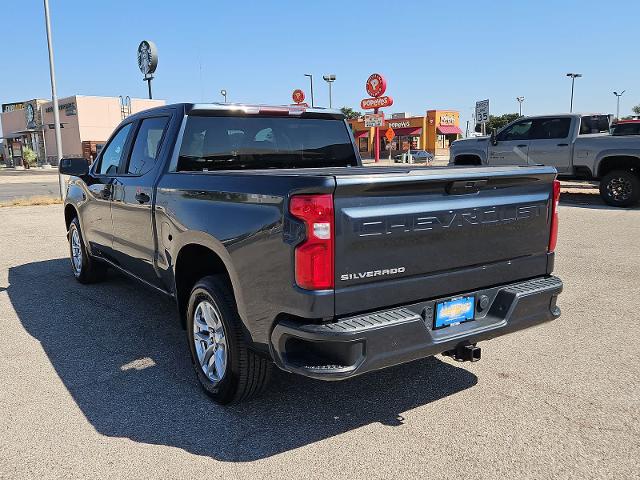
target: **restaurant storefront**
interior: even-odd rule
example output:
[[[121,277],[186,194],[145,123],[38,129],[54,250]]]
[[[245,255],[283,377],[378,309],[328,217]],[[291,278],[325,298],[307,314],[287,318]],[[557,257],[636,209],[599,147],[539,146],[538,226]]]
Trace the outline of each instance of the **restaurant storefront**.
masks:
[[[165,104],[164,100],[133,99],[116,97],[75,96],[60,99],[58,104],[61,129],[62,152],[64,157],[83,157],[90,161],[95,157],[111,134],[113,130],[127,115]],[[57,165],[53,108],[51,100],[33,99],[27,101],[3,104],[0,116],[5,164],[10,167],[23,167],[25,148],[31,149],[37,157],[37,165]]]
[[[384,125],[379,131],[381,157],[391,156],[407,151],[408,149],[425,150],[435,155],[449,155],[449,145],[462,134],[459,125],[459,112],[451,110],[428,110],[425,116],[410,116],[397,118],[385,118]],[[360,153],[363,158],[372,158],[374,150],[375,128],[365,128],[363,117],[356,120],[349,120]],[[384,136],[385,132],[389,127],[393,129],[395,136],[390,142]]]

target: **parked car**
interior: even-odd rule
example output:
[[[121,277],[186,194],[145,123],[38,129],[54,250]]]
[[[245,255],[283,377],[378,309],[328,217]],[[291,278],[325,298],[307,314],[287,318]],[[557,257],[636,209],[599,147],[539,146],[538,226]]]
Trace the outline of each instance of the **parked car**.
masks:
[[[627,207],[637,204],[640,198],[640,137],[634,136],[625,137],[600,133],[609,131],[608,116],[600,115],[560,114],[520,118],[488,137],[457,140],[451,145],[451,164],[456,165],[548,165],[556,168],[560,178],[600,180],[600,195],[606,203],[619,207]]]
[[[426,163],[427,165],[431,165],[433,161],[434,157],[431,153],[424,150],[409,150],[408,152],[395,155],[394,159],[396,163],[402,161],[403,157],[406,153],[410,153],[412,155],[414,163]]]
[[[617,136],[636,135],[640,135],[640,119],[636,120],[620,120],[613,126],[612,135]]]
[[[195,373],[204,390],[218,403],[238,402],[256,394],[266,385],[273,362],[283,370],[322,380],[338,380],[439,353],[474,362],[480,358],[479,342],[555,319],[561,314],[556,302],[563,283],[552,274],[557,235],[559,186],[553,167],[416,170],[410,167],[363,167],[343,114],[333,110],[218,104],[179,104],[147,110],[123,120],[91,166],[83,159],[62,159],[59,172],[72,176],[67,188],[64,211],[73,276],[82,284],[102,279],[108,266],[175,300],[179,319],[186,330]]]

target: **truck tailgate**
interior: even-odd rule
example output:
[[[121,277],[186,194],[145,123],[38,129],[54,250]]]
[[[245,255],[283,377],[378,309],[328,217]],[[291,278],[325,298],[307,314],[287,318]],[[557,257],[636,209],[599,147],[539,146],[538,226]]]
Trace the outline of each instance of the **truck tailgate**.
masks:
[[[555,169],[548,167],[473,167],[463,168],[423,169],[400,173],[392,170],[368,175],[337,175],[334,199],[336,229],[335,242],[335,306],[336,316],[419,300],[452,295],[470,290],[545,275],[549,270],[548,246],[550,231],[550,209]]]

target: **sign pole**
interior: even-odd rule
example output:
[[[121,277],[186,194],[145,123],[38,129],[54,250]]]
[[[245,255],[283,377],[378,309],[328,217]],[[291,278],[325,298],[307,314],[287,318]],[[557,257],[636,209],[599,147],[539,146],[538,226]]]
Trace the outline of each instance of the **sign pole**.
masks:
[[[57,90],[56,85],[53,48],[52,44],[49,5],[48,0],[44,0],[45,20],[47,37],[47,41],[49,57],[50,77],[51,84],[53,111],[54,125],[56,145],[56,154],[58,162],[58,169],[59,169],[63,154],[58,106]],[[58,172],[58,178],[59,182],[60,198],[63,199],[63,176]],[[45,134],[43,129],[43,138]],[[45,150],[45,157],[46,155],[46,148]]]
[[[375,154],[375,163],[379,162],[380,151],[379,150],[380,145],[379,138],[379,127],[375,126],[375,146],[374,150]],[[374,113],[377,114],[379,110],[378,108],[374,108]]]

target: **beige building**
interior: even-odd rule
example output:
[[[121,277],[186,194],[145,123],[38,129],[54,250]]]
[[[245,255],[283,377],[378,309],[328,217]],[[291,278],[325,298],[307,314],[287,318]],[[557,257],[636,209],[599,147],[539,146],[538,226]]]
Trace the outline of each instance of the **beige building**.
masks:
[[[85,96],[77,95],[58,100],[61,127],[62,151],[64,157],[84,157],[89,160],[95,157],[118,124],[128,115],[165,104],[164,100],[154,100],[133,98]],[[57,165],[55,137],[52,102],[48,100],[35,99],[27,101],[3,104],[0,120],[2,126],[3,156],[8,166],[21,166],[24,148],[29,147],[36,153],[39,165],[46,163]]]

